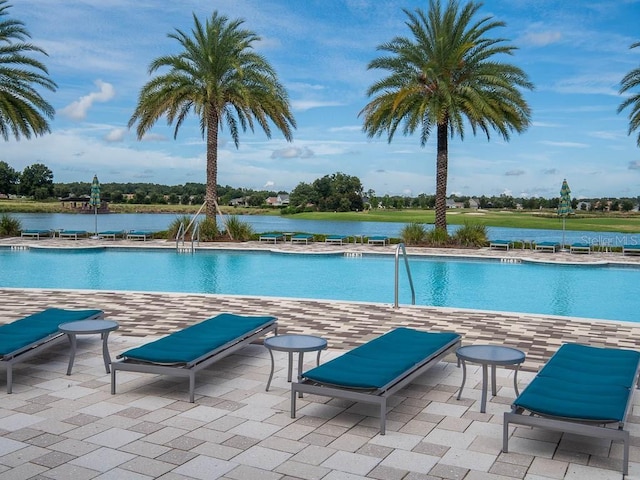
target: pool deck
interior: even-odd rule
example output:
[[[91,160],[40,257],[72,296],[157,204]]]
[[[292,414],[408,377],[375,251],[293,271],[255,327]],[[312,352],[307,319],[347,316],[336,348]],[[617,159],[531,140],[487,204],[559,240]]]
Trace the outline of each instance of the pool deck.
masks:
[[[0,384],[0,479],[230,479],[452,479],[481,480],[530,479],[621,479],[621,444],[519,427],[513,433],[508,454],[502,453],[502,417],[514,396],[512,370],[498,367],[499,394],[488,402],[486,414],[479,413],[481,369],[471,366],[462,400],[455,400],[462,374],[451,357],[396,395],[387,416],[387,435],[379,435],[375,408],[311,395],[299,401],[297,419],[289,418],[290,388],[286,381],[286,354],[275,351],[276,373],[269,393],[264,390],[270,370],[270,356],[261,344],[252,345],[217,363],[197,376],[195,405],[188,402],[186,379],[119,372],[117,395],[110,395],[109,375],[104,373],[99,335],[78,336],[78,350],[72,376],[66,376],[69,348],[64,342],[15,369],[13,394],[7,395]],[[517,378],[521,389],[563,342],[579,342],[593,345],[640,349],[640,324],[488,311],[379,304],[240,296],[71,290],[0,289],[0,321],[8,322],[47,307],[101,309],[121,327],[108,338],[112,358],[124,350],[223,312],[277,316],[280,333],[304,333],[325,336],[330,346],[322,355],[323,362],[396,326],[459,332],[465,345],[482,343],[503,344],[524,350],[528,356]],[[537,252],[528,250],[497,251],[487,249],[419,249],[422,254],[477,256],[552,262],[606,262],[638,264],[640,258],[615,253],[581,254]],[[394,246],[299,244],[268,245],[250,242],[210,245],[206,248],[278,249],[283,251],[324,253],[338,251],[394,253]],[[175,247],[167,241],[129,242],[125,241],[42,239],[0,239],[0,245],[44,245],[70,248],[97,245],[152,247]],[[640,395],[636,395],[627,426],[632,435],[630,478],[640,479]],[[306,366],[311,366],[316,355],[308,355]],[[606,285],[601,294],[606,302]]]

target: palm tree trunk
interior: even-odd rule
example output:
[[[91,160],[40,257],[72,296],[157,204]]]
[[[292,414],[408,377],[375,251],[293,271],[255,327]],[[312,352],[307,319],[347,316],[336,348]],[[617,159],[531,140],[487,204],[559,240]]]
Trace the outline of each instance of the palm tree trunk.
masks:
[[[205,194],[206,210],[206,217],[216,222],[216,210],[215,203],[217,200],[217,172],[218,168],[217,164],[218,126],[219,119],[215,109],[211,109],[207,119],[207,146],[206,155],[207,159],[206,166],[206,190]]]
[[[436,175],[435,217],[435,228],[446,230],[447,226],[446,215],[446,206],[448,167],[448,122],[446,122],[437,125],[437,152]]]

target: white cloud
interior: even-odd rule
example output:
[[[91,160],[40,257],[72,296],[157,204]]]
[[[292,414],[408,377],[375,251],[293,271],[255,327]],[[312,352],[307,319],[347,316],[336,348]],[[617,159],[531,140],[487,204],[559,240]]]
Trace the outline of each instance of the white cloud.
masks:
[[[523,42],[531,45],[543,47],[557,42],[562,39],[562,34],[557,31],[545,31],[543,32],[532,32],[526,33],[523,37]]]
[[[95,102],[106,102],[112,99],[115,95],[115,89],[111,84],[98,80],[95,83],[99,90],[84,96],[60,110],[64,115],[74,120],[83,120],[86,118],[88,110],[92,107]]]
[[[306,147],[299,148],[297,147],[289,147],[287,148],[279,149],[272,152],[271,158],[308,158],[312,157],[314,155],[313,151]]]
[[[331,107],[339,106],[344,105],[343,103],[334,101],[329,101],[307,100],[298,100],[296,101],[292,101],[291,103],[293,110],[304,111],[316,108]]]
[[[125,138],[127,131],[126,129],[122,128],[115,128],[110,131],[104,136],[105,141],[110,142],[120,142]]]
[[[572,142],[564,141],[566,142],[552,141],[541,141],[542,144],[552,146],[567,148],[588,148],[589,146],[588,144],[576,142]]]

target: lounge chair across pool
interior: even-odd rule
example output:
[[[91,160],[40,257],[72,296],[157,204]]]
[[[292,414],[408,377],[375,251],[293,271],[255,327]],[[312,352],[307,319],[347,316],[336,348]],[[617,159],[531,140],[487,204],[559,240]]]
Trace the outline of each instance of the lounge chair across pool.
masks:
[[[42,237],[51,237],[52,235],[52,231],[50,230],[28,229],[26,230],[22,230],[21,233],[21,237],[27,237],[34,238],[38,240]]]
[[[185,377],[189,378],[189,401],[194,404],[195,377],[196,373],[223,358],[237,351],[270,331],[277,332],[277,318],[268,316],[241,316],[228,313],[223,313],[144,345],[124,352],[116,357],[121,360],[112,362],[111,375],[111,393],[116,394],[116,374],[117,370]]]
[[[402,327],[395,329],[360,346],[328,362],[303,373],[297,383],[292,383],[291,398],[291,417],[295,419],[297,394],[307,393],[378,405],[380,409],[380,434],[385,434],[387,399],[410,383],[460,346],[461,338],[459,334],[446,332],[436,333]]]
[[[284,235],[281,233],[261,233],[259,237],[259,241],[261,242],[265,241],[267,242],[271,242],[271,241],[275,244],[280,240],[284,240]]]
[[[85,238],[89,236],[88,232],[83,230],[61,230],[58,234],[59,238],[63,239],[64,238],[68,239],[77,240],[80,238]]]
[[[640,245],[623,245],[622,249],[623,255],[636,255],[640,254]]]
[[[545,242],[540,242],[535,244],[535,250],[556,252],[560,247],[560,244],[557,242],[547,241],[543,241]]]
[[[296,234],[291,237],[291,242],[294,243],[303,243],[307,244],[311,241],[313,241],[314,236],[311,234],[298,233],[300,234]]]
[[[148,239],[152,238],[153,234],[153,232],[149,231],[140,231],[132,230],[134,231],[129,231],[126,235],[127,240],[141,240],[145,241]]]
[[[104,313],[100,310],[70,310],[54,308],[50,308],[4,325],[0,325],[0,364],[5,366],[7,373],[7,393],[12,393],[13,365],[39,354],[44,350],[66,339],[66,335],[58,330],[58,326],[63,323],[97,318],[101,318]]]
[[[577,242],[579,243],[574,243],[570,245],[570,253],[591,253],[591,245],[588,243],[583,243]]]
[[[489,244],[489,248],[492,249],[504,249],[508,251],[513,245],[513,242],[509,240],[491,240]]]
[[[124,239],[125,235],[125,233],[122,229],[117,231],[106,231],[98,232],[98,238],[103,239],[109,239],[114,240],[119,237]]]
[[[386,245],[389,243],[389,239],[387,236],[375,235],[377,236],[372,236],[368,237],[368,244],[373,244]]]
[[[342,245],[346,242],[348,243],[349,237],[345,235],[328,235],[325,239],[325,243],[332,243]]]
[[[513,403],[510,412],[505,412],[503,427],[503,452],[508,453],[509,425],[514,424],[534,427],[623,442],[623,475],[628,474],[630,434],[625,428],[625,420],[632,406],[632,397],[637,386],[640,369],[640,352],[615,348],[604,348],[575,344],[563,344]]]

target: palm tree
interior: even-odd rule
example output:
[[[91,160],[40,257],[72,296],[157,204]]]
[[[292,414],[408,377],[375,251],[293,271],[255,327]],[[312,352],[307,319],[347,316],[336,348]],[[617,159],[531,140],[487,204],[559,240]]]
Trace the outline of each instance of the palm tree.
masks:
[[[43,87],[51,91],[55,91],[57,86],[48,76],[48,71],[45,65],[39,61],[30,57],[30,53],[35,52],[47,55],[44,50],[24,41],[31,37],[21,21],[4,18],[11,5],[7,4],[6,0],[0,0],[0,133],[6,142],[12,134],[18,141],[22,136],[28,139],[33,135],[37,136],[50,132],[49,124],[47,119],[53,119],[55,112],[54,108],[37,92],[36,87]]]
[[[259,123],[269,139],[271,135],[270,121],[283,133],[287,141],[291,141],[295,121],[292,115],[286,90],[279,82],[275,72],[267,60],[254,51],[252,45],[261,39],[255,33],[241,28],[244,20],[233,20],[214,12],[204,25],[193,15],[195,24],[190,36],[179,30],[167,36],[179,42],[183,51],[176,55],[161,56],[150,63],[149,74],[153,73],[162,67],[169,67],[169,71],[150,80],[141,90],[137,106],[129,122],[129,128],[137,122],[137,135],[140,140],[161,116],[166,116],[168,124],[175,122],[174,139],[187,116],[192,110],[199,117],[202,137],[206,137],[207,160],[205,201],[207,217],[215,221],[216,217],[218,154],[218,133],[226,124],[237,148],[239,144],[239,131],[254,130],[254,123]]]
[[[630,135],[635,130],[639,130],[637,144],[640,148],[640,90],[639,92],[631,95],[618,107],[618,114],[627,107],[631,107],[631,111],[629,114],[629,127],[628,134]],[[640,67],[631,71],[622,79],[619,93],[622,94],[635,87],[635,88],[640,87]],[[640,46],[640,42],[636,42],[629,47],[632,49]]]
[[[371,137],[387,134],[389,144],[401,123],[404,136],[419,131],[421,146],[425,146],[435,126],[437,138],[435,228],[446,230],[446,195],[448,168],[448,136],[457,134],[463,139],[466,119],[474,135],[479,128],[489,138],[489,129],[496,129],[506,141],[511,131],[523,132],[530,124],[530,110],[518,87],[533,89],[526,75],[520,68],[498,61],[495,56],[512,54],[516,47],[504,44],[505,40],[488,38],[484,35],[494,28],[504,26],[503,22],[493,21],[489,16],[472,24],[472,19],[482,4],[467,3],[461,10],[457,1],[451,0],[443,10],[440,0],[431,0],[427,14],[418,8],[414,14],[405,9],[412,38],[398,37],[377,47],[386,54],[370,62],[368,69],[382,69],[390,72],[389,76],[376,81],[367,91],[369,97],[375,96],[360,113],[364,118],[363,130]]]

